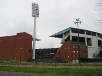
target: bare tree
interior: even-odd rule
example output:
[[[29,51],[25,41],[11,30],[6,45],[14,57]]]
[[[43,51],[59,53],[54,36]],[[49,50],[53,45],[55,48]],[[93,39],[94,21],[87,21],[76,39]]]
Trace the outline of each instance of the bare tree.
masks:
[[[98,12],[99,12],[99,17],[97,19],[98,25],[102,26],[102,0],[97,0],[95,7],[95,9],[94,10]]]

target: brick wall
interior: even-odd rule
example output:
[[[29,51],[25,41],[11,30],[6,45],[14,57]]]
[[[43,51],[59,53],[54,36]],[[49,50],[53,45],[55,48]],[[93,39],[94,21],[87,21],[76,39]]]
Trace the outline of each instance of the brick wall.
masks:
[[[66,60],[70,62],[73,60],[78,60],[78,54],[79,56],[78,50],[78,46],[76,45],[72,45],[72,41],[71,40],[66,42],[61,46],[61,47],[57,53],[54,57],[53,59],[64,60]],[[88,58],[88,55],[87,46],[80,46],[80,57],[87,58]]]
[[[14,59],[15,55],[15,42],[16,36],[7,36],[5,37],[0,37],[0,59]]]
[[[22,33],[16,33],[18,34],[14,36],[10,36],[0,37],[0,59],[15,59],[16,61],[20,61],[20,57],[21,57],[21,61],[24,62],[29,61],[27,60],[32,58],[32,36],[31,35],[24,32]]]
[[[26,33],[17,33],[16,40],[16,46],[15,55],[15,59],[16,61],[20,61],[20,57],[21,57],[21,61],[26,62],[24,61],[29,61],[27,60],[32,58],[32,36]]]

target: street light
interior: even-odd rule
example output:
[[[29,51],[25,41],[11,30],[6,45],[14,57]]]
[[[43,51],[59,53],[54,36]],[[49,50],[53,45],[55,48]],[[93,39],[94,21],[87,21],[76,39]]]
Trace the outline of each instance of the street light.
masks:
[[[79,57],[78,56],[79,63],[80,65],[80,48],[79,45],[80,47],[79,40],[79,28],[78,23],[82,24],[81,23],[81,21],[79,21],[79,18],[76,18],[76,22],[73,23],[77,24],[78,32],[78,45]]]
[[[32,3],[32,17],[34,17],[34,26],[33,39],[33,52],[32,59],[35,59],[35,47],[36,35],[36,18],[39,17],[39,11],[38,4],[36,3]]]
[[[20,65],[21,63],[21,55],[22,49],[21,47],[20,54]]]

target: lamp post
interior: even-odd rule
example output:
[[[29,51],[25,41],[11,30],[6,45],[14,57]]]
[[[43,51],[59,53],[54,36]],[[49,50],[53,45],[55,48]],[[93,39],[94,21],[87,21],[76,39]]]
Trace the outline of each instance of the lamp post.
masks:
[[[39,17],[39,11],[38,4],[36,3],[32,3],[32,17],[34,17],[34,26],[33,39],[33,52],[32,59],[35,59],[35,47],[36,35],[36,18]]]
[[[21,55],[22,49],[21,47],[20,54],[20,65],[21,63]]]
[[[81,23],[81,21],[79,21],[79,18],[76,18],[76,22],[73,23],[77,24],[78,32],[78,45],[79,57],[78,55],[79,65],[80,63],[80,48],[79,45],[80,47],[79,40],[79,28],[78,23],[82,24]]]

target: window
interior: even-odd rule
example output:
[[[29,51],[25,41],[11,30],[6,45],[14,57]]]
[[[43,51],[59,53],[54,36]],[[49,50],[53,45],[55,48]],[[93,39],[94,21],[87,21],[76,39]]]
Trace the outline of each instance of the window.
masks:
[[[83,52],[86,53],[86,51]]]
[[[84,49],[86,48],[84,47],[83,47]]]
[[[76,52],[79,53],[79,51]]]
[[[86,58],[86,55],[84,55],[84,58]]]
[[[68,48],[69,50],[69,47]]]
[[[72,47],[75,48],[75,46]]]
[[[82,51],[79,52],[82,53]]]
[[[29,53],[31,53],[31,50],[29,50]]]
[[[65,47],[65,49],[66,49],[66,48]]]
[[[79,55],[76,56],[79,57]]]
[[[82,49],[82,47],[79,48]]]
[[[98,40],[98,47],[101,47],[102,45],[102,44],[101,40]]]
[[[68,57],[69,59],[69,54]]]
[[[61,53],[58,54],[61,55]]]
[[[66,56],[65,57],[66,59]]]
[[[72,56],[75,57],[75,55]]]
[[[69,51],[68,52],[69,54]]]
[[[81,57],[82,59],[82,54]]]
[[[75,53],[75,51],[72,52]]]

